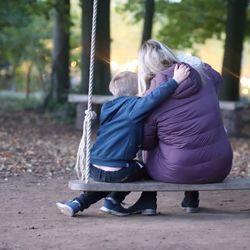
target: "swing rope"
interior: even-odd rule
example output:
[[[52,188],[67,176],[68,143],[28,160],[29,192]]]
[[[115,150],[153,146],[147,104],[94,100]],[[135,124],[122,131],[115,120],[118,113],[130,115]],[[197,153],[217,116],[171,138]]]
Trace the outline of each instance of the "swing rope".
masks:
[[[93,90],[94,68],[95,47],[96,35],[96,31],[97,9],[97,4],[98,0],[94,0],[93,5],[92,27],[91,42],[90,64],[89,73],[88,97],[88,107],[85,111],[85,115],[83,125],[83,132],[81,140],[78,149],[76,162],[75,167],[78,179],[83,180],[87,183],[89,182],[90,168],[90,159],[91,137],[91,120],[95,119],[96,115],[94,111],[92,111],[92,96]]]

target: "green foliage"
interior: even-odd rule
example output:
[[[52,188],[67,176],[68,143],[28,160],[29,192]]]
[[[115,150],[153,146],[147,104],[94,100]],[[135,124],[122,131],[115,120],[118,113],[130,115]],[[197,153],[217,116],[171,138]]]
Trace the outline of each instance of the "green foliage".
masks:
[[[247,18],[245,30],[246,39],[249,40],[250,40],[250,1],[248,0],[248,4],[247,15],[246,19]]]
[[[163,41],[167,43],[171,47],[179,48],[190,47],[196,43],[203,43],[209,38],[215,36],[220,39],[222,34],[225,29],[226,15],[226,0],[212,0],[208,1],[196,0],[184,0],[179,3],[171,2],[159,1],[157,5],[156,20],[161,20],[161,28],[158,34],[158,38]]]
[[[20,4],[20,0],[12,0],[8,1],[0,1],[0,29],[7,27],[11,27],[10,26],[18,28],[26,25],[31,21],[33,16],[43,16],[48,19],[49,17],[49,12],[51,9],[55,4],[56,0],[23,0]]]
[[[4,65],[9,65],[8,76],[11,79],[9,84],[14,85],[19,89],[19,85],[32,84],[29,82],[33,80],[34,86],[38,84],[39,88],[45,88],[43,85],[48,76],[50,70],[49,66],[50,60],[50,41],[52,29],[49,19],[51,9],[54,3],[52,0],[22,0],[22,4],[17,0],[10,1],[0,1],[0,68]],[[4,81],[5,76],[2,76],[0,71],[1,82]],[[27,78],[33,78],[30,80]]]
[[[31,9],[26,7],[33,2],[29,0],[23,0],[21,5],[19,0],[13,0],[11,1],[0,1],[0,28],[1,30],[5,27],[11,26],[20,27],[27,24],[30,20],[29,18],[31,13],[30,14]]]
[[[51,99],[50,99],[46,109],[49,113],[47,114],[50,116],[57,119],[59,121],[63,123],[73,123],[73,122],[75,119],[76,113],[76,109],[75,104],[69,103],[67,102],[63,103],[59,103]]]
[[[22,0],[20,5],[20,0],[13,0],[9,1],[0,1],[0,85],[0,89],[14,89],[18,91],[24,91],[28,92],[39,91],[45,92],[45,96],[49,92],[51,83],[50,76],[51,71],[52,37],[53,14],[54,8],[62,8],[63,1],[59,0]],[[79,74],[81,50],[80,48],[81,40],[81,11],[79,7],[79,1],[72,1],[71,20],[71,34],[70,41],[71,47],[72,71]]]
[[[121,5],[121,1],[117,0],[116,1],[115,3],[116,9],[119,13],[127,12],[127,17],[131,23],[135,23],[143,19],[144,15],[144,0],[139,0],[135,1],[131,0],[128,0],[122,4]]]
[[[227,14],[227,0],[211,0],[207,1],[201,0],[184,0],[180,1],[166,0],[155,0],[156,4],[156,10],[154,20],[155,27],[158,27],[156,37],[161,41],[174,48],[191,48],[196,43],[204,43],[209,38],[215,37],[222,40],[225,29],[225,25]],[[143,18],[144,5],[144,1],[140,0],[139,1],[127,0],[125,3],[117,7],[120,12],[125,12],[132,20],[132,22],[137,22]],[[246,35],[250,36],[250,29],[246,30]],[[250,17],[250,9],[248,9],[248,17]],[[250,25],[250,18],[248,18],[248,22]]]
[[[11,96],[5,95],[7,96],[0,95],[0,101],[1,105],[0,109],[11,111],[27,110],[31,110],[44,111],[42,107],[43,103],[42,99],[41,98],[31,97],[27,99],[27,98]],[[59,104],[55,102],[50,102],[47,110],[48,112],[46,115],[52,118],[56,118],[60,122],[68,124],[73,123],[74,119],[75,119],[76,111],[75,105],[70,103]]]
[[[33,97],[26,99],[28,98],[21,98],[6,96],[0,96],[1,109],[17,111],[15,110],[34,109],[35,109],[39,107],[42,104],[41,99]]]
[[[80,70],[81,49],[81,9],[79,8],[80,2],[81,1],[75,2],[77,1],[72,1],[71,4],[70,17],[71,15],[70,38],[70,44],[71,50],[70,52],[71,62],[74,62],[72,67],[71,70],[74,74],[76,71],[78,75]]]

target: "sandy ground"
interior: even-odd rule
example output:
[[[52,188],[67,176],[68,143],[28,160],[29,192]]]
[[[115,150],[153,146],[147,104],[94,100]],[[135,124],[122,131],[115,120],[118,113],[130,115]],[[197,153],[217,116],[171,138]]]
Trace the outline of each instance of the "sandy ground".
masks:
[[[95,250],[147,249],[196,250],[208,249],[233,250],[250,249],[250,191],[235,191],[201,192],[201,212],[197,214],[186,214],[179,207],[179,203],[182,197],[182,193],[158,193],[158,216],[148,217],[137,215],[121,218],[111,216],[99,212],[100,202],[73,218],[66,217],[58,212],[55,206],[55,202],[70,198],[78,194],[67,188],[67,180],[57,179],[46,179],[42,180],[29,174],[23,176],[13,177],[6,181],[0,180],[0,198],[1,202],[0,211],[0,250],[18,249],[27,250],[68,249]],[[138,197],[139,193],[133,193],[126,199],[126,206],[132,204]]]
[[[154,217],[145,217],[138,215],[121,218],[113,217],[99,212],[100,202],[77,216],[73,218],[66,217],[57,211],[55,203],[75,196],[79,193],[68,190],[67,181],[73,173],[76,153],[81,136],[81,131],[76,131],[73,125],[66,125],[56,121],[46,114],[41,114],[30,111],[7,111],[0,107],[0,198],[1,202],[0,211],[0,250],[46,250],[50,249],[77,250],[139,250],[143,249],[166,250],[201,250],[206,249],[213,250],[235,250],[250,249],[250,191],[201,192],[201,212],[197,214],[186,214],[178,207],[182,198],[182,193],[158,193],[158,209],[159,215]],[[232,138],[231,140],[234,151],[234,166],[231,175],[245,177],[250,177],[250,137],[244,138]],[[127,207],[138,199],[139,193],[132,193],[125,202]],[[245,131],[250,135],[250,123]]]

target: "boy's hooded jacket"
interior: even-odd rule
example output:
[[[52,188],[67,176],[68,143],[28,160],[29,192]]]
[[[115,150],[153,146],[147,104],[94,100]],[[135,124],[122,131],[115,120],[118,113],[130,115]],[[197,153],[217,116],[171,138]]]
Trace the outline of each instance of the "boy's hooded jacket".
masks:
[[[144,131],[144,148],[148,150],[146,164],[148,172],[153,179],[165,182],[178,183],[206,183],[222,181],[230,172],[232,163],[232,151],[222,121],[217,94],[219,84],[221,83],[221,76],[208,65],[204,63],[202,81],[197,71],[191,68],[190,76],[179,86],[169,100],[160,105],[147,119]],[[167,80],[173,76],[174,65],[157,75],[151,82],[150,88],[146,94],[148,94],[160,85],[160,83]]]
[[[173,93],[177,86],[176,80],[172,79],[164,83],[153,91],[147,96],[141,98],[133,96],[122,96],[106,103],[102,107],[100,117],[100,127],[97,134],[96,142],[92,148],[90,157],[91,164],[114,167],[124,167],[129,166],[129,162],[135,158],[138,151],[141,148],[143,136],[143,120],[149,115],[152,110],[166,100]]]

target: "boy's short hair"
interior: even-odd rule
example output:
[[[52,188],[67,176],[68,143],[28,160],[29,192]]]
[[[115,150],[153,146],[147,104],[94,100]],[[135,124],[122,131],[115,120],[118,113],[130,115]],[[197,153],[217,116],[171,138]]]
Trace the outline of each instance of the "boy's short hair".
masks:
[[[124,72],[117,73],[112,79],[109,85],[109,89],[113,96],[117,97],[122,96],[133,96],[137,95],[138,91],[138,81],[137,74],[133,72],[128,71],[124,71]]]

